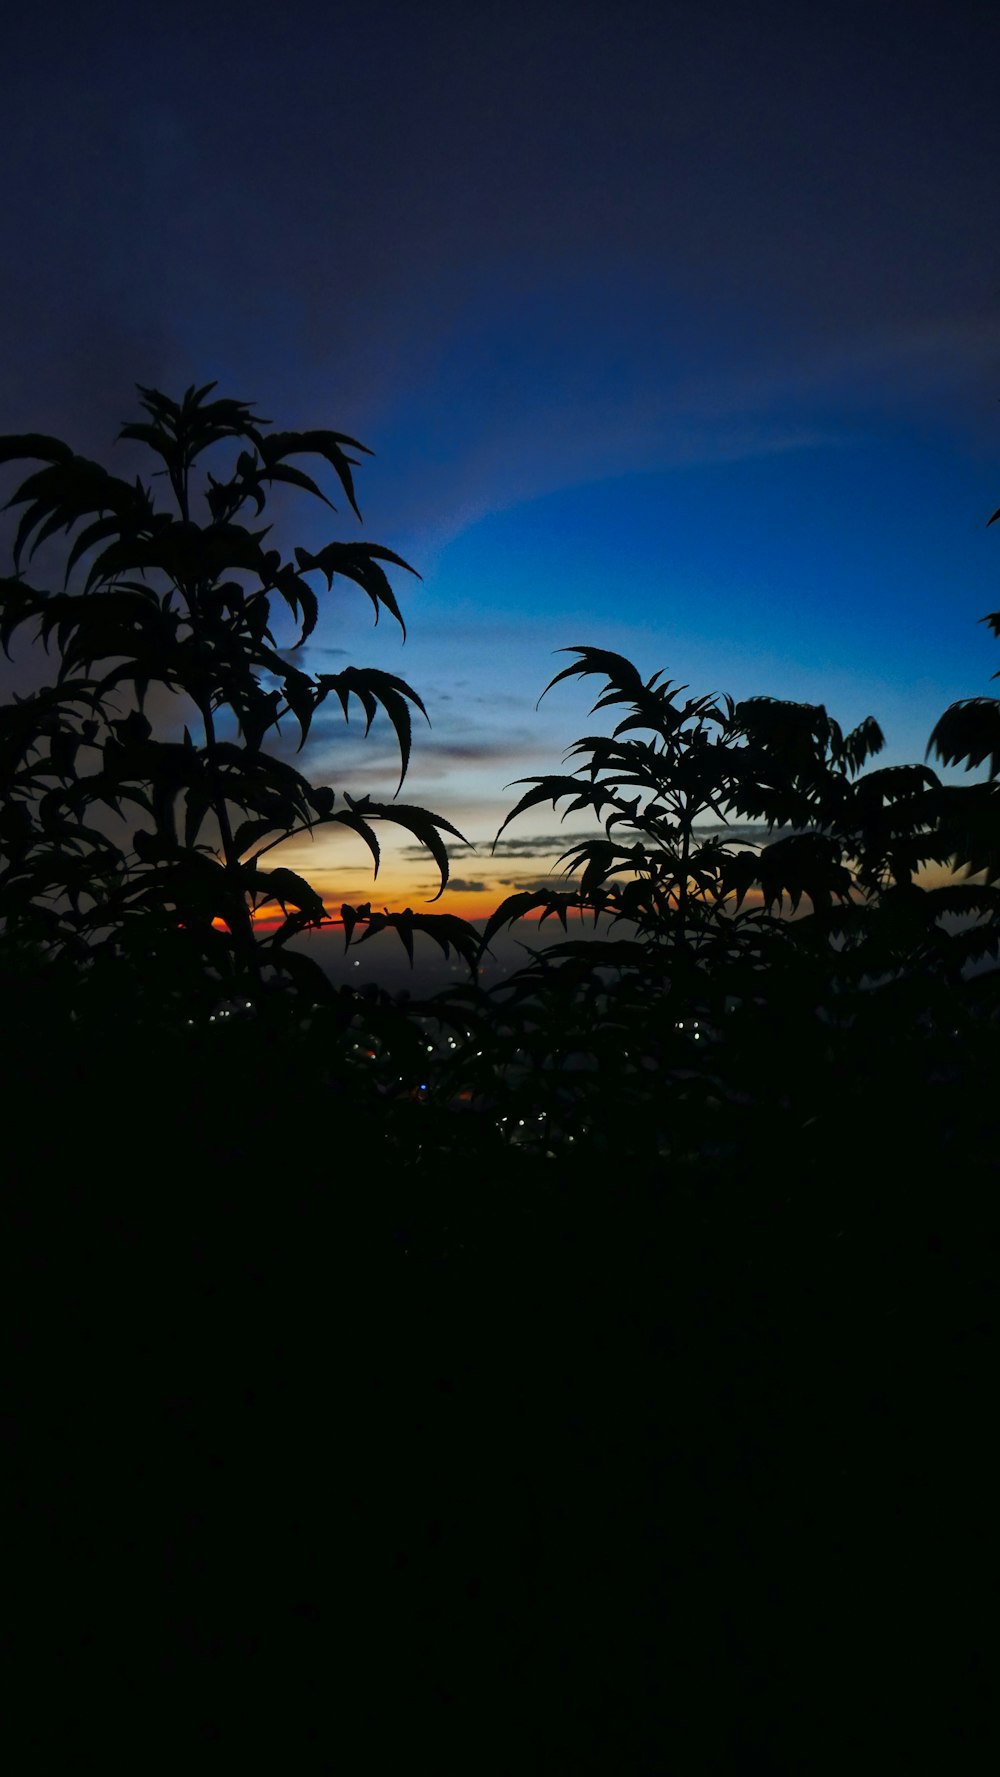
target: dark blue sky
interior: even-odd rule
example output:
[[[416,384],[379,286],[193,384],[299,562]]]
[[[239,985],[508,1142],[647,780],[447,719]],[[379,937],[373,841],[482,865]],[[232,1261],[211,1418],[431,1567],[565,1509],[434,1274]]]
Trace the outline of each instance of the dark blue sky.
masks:
[[[174,392],[211,377],[282,426],[327,425],[357,434],[378,452],[359,484],[368,536],[402,550],[425,578],[400,587],[411,639],[370,627],[368,605],[335,593],[316,644],[404,674],[426,696],[434,727],[418,740],[409,790],[487,845],[510,803],[507,780],[551,767],[586,723],[583,691],[562,688],[534,712],[560,646],[595,642],[704,689],[824,700],[845,723],[872,711],[887,730],[890,758],[920,757],[936,715],[954,698],[988,690],[995,650],[975,619],[996,606],[1000,539],[983,527],[1000,499],[1000,105],[1000,16],[994,3],[686,4],[450,4],[218,5],[25,9],[5,26],[0,94],[5,240],[0,262],[0,430],[53,430],[88,454],[105,454],[140,381]],[[331,729],[310,767],[355,794],[395,787],[385,737],[344,741]],[[313,546],[352,527],[290,502],[286,540]],[[403,858],[386,866],[385,895],[412,898],[430,878]],[[366,865],[338,852],[325,886],[361,899]],[[488,882],[473,911],[499,878],[487,859],[467,859],[460,880]]]

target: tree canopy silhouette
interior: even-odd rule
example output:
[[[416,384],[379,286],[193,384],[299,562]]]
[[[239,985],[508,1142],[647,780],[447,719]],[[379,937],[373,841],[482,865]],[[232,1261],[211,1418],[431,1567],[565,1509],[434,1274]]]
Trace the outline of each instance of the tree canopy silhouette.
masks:
[[[416,1053],[406,1022],[381,1000],[364,1007],[289,942],[332,919],[315,888],[270,855],[290,837],[339,830],[360,839],[379,870],[379,828],[391,823],[425,846],[447,884],[446,836],[462,837],[447,819],[404,801],[382,802],[312,782],[271,744],[292,728],[303,748],[318,710],[333,698],[347,720],[359,706],[367,731],[381,709],[397,736],[402,786],[411,753],[411,711],[427,716],[421,697],[405,679],[372,667],[308,674],[295,655],[317,625],[321,595],[314,581],[349,580],[406,631],[386,568],[414,572],[392,549],[363,542],[336,542],[289,557],[270,543],[270,526],[254,527],[275,484],[298,490],[337,510],[300,459],[319,459],[357,514],[353,472],[365,447],[335,431],[272,432],[247,402],[212,398],[214,383],[174,399],[140,386],[144,418],[119,433],[159,458],[169,497],[164,507],[140,477],[127,482],[53,437],[31,434],[0,438],[0,463],[38,463],[7,503],[22,509],[14,541],[14,575],[0,580],[0,639],[7,653],[21,630],[59,660],[54,682],[7,702],[0,713],[0,950],[8,983],[19,990],[17,1048],[29,1065],[51,1072],[53,1052],[69,1041],[79,1056],[95,1043],[181,1040],[181,1053],[212,1023],[253,1023],[253,1036],[227,1036],[226,1056],[243,1058],[271,1032],[294,1047],[307,1025],[323,1025],[325,1077],[357,1054],[377,1062],[390,1024],[394,1046]],[[433,914],[373,914],[369,906],[341,909],[347,938],[393,925],[411,953],[415,929],[473,959],[476,937],[459,919]],[[21,564],[58,533],[73,537],[56,590],[29,584]],[[228,444],[236,453],[228,474],[215,474],[204,459]],[[285,608],[298,630],[290,648],[279,645],[276,617]],[[377,1067],[351,1089],[369,1091]]]
[[[164,508],[139,476],[130,483],[44,434],[0,438],[0,463],[39,463],[15,490],[14,574],[0,581],[0,641],[8,652],[21,631],[59,661],[54,681],[0,709],[0,954],[15,1014],[7,1026],[8,1063],[30,1096],[76,1080],[80,1106],[113,1102],[107,1055],[139,1105],[152,1074],[228,1157],[341,1106],[340,1139],[363,1123],[376,1151],[456,1177],[551,1165],[570,1178],[621,1158],[654,1178],[735,1180],[767,1149],[788,1175],[914,1164],[917,1154],[981,1159],[997,1132],[985,1084],[996,1057],[1000,930],[1000,702],[968,698],[942,715],[928,746],[946,764],[988,769],[984,782],[947,783],[927,764],[873,766],[885,742],[872,716],[846,734],[823,705],[697,694],[608,650],[578,645],[546,690],[574,677],[600,682],[594,712],[614,711],[614,729],[578,739],[562,772],[531,777],[503,826],[545,803],[597,823],[562,856],[568,886],[509,895],[479,932],[444,914],[340,909],[347,944],[393,928],[410,955],[419,931],[470,965],[469,983],[407,1008],[337,987],[292,941],[332,919],[314,887],[271,855],[290,837],[340,829],[361,841],[378,872],[380,828],[393,823],[426,847],[446,885],[451,823],[423,808],[315,784],[277,747],[291,729],[302,753],[324,703],[392,724],[404,783],[421,696],[404,678],[370,667],[308,674],[296,653],[317,625],[323,586],[343,577],[404,628],[388,569],[414,572],[392,549],[354,541],[283,553],[256,527],[275,484],[333,504],[300,459],[319,460],[355,514],[359,442],[335,431],[273,432],[246,402],[213,398],[213,383],[175,400],[140,386],[143,418],[120,433],[158,457],[170,497]],[[489,993],[474,972],[494,936],[529,916],[560,920],[566,935]],[[30,585],[21,564],[60,533],[69,538],[60,588]],[[569,937],[571,911],[591,921],[591,936]],[[297,626],[291,646],[277,639],[282,610]]]
[[[644,1161],[650,1176],[746,1180],[766,1151],[802,1178],[932,1163],[930,1156],[988,1158],[997,1124],[987,1084],[997,1049],[998,971],[979,972],[1000,953],[1000,859],[997,852],[996,758],[986,784],[946,785],[926,763],[870,768],[885,742],[872,716],[846,734],[824,707],[766,698],[693,697],[658,671],[645,680],[630,661],[608,650],[579,646],[546,690],[573,676],[604,681],[593,710],[625,711],[610,735],[586,734],[569,749],[573,770],[534,777],[501,827],[543,804],[593,816],[600,834],[574,843],[559,860],[572,884],[512,893],[487,922],[483,943],[529,916],[560,920],[567,937],[539,953],[484,1006],[473,987],[451,996],[458,1021],[464,1008],[477,1062],[458,1059],[515,1146],[572,1159]],[[945,761],[985,762],[999,705],[980,699],[947,712],[930,741]],[[592,922],[594,935],[569,938],[571,912]]]

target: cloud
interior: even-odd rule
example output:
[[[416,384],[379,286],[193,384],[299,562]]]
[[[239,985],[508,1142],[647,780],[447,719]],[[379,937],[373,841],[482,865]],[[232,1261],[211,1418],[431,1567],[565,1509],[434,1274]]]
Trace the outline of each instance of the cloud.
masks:
[[[448,845],[448,850],[450,858],[478,855],[477,848],[468,842],[450,841]],[[426,850],[420,845],[409,845],[400,848],[400,856],[408,860],[426,859]]]
[[[524,840],[516,839],[500,839],[488,854],[499,861],[522,858],[529,859],[540,859],[552,854],[559,855],[568,849],[576,842],[593,837],[592,833],[565,832],[555,835],[545,835]],[[449,855],[483,855],[470,844],[449,843]],[[417,846],[402,847],[401,856],[409,858],[420,858],[425,856],[423,849]]]
[[[508,739],[493,741],[436,741],[431,737],[421,743],[421,753],[425,762],[430,758],[438,758],[458,763],[479,764],[490,762],[511,761],[520,755]],[[528,749],[526,745],[521,751],[520,756],[526,756]]]
[[[522,881],[507,879],[501,879],[500,886],[519,892],[546,895],[554,892],[576,894],[580,889],[579,879],[558,877],[539,880]]]
[[[480,724],[480,733],[470,736],[467,723],[458,715],[449,719],[437,718],[432,729],[417,709],[412,709],[411,773],[423,770],[436,775],[436,769],[451,766],[494,766],[500,782],[507,767],[513,770],[525,762],[537,759],[539,738],[528,729],[491,733]],[[366,736],[364,712],[360,703],[352,694],[347,719],[336,695],[331,695],[317,710],[308,735],[312,759],[323,742],[334,742],[340,762],[350,755],[374,768],[381,768],[395,759],[397,775],[399,756],[395,733],[384,711],[378,710]],[[288,718],[287,725],[293,748],[298,745],[298,730],[294,718]]]
[[[309,642],[297,648],[289,647],[279,647],[274,651],[288,664],[302,669],[304,659],[317,657],[345,657],[350,651],[344,648],[313,644]]]
[[[449,883],[445,892],[466,893],[473,893],[488,892],[488,886],[480,881],[474,881],[452,878]]]
[[[593,831],[579,832],[565,830],[558,833],[514,839],[500,839],[494,849],[494,855],[499,859],[537,858],[552,854],[558,857],[577,843],[595,837]]]

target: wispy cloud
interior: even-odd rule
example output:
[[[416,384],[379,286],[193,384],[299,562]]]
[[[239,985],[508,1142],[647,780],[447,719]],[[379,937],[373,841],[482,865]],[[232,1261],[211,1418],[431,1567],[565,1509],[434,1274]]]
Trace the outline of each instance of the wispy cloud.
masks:
[[[479,881],[474,881],[457,878],[451,878],[445,893],[482,893],[489,892],[489,885]]]
[[[555,878],[550,877],[542,879],[522,880],[501,879],[500,886],[519,892],[526,892],[534,894],[565,893],[575,894],[579,891],[580,883],[578,878],[561,877]]]
[[[571,847],[576,841],[593,837],[593,833],[562,832],[554,835],[547,834],[525,839],[499,839],[494,848],[487,848],[487,854],[501,864],[504,860],[527,858],[534,859],[543,858],[550,853],[559,854]],[[473,848],[456,842],[449,845],[449,851],[452,856],[473,856]],[[401,856],[410,859],[422,858],[426,855],[419,846],[404,846],[401,850]],[[477,855],[483,855],[481,847]]]

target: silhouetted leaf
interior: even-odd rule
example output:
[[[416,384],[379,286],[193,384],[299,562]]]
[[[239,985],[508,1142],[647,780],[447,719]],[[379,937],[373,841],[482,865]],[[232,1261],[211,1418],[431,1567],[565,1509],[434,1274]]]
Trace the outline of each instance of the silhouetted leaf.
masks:
[[[306,880],[288,868],[280,867],[265,871],[256,866],[246,868],[244,877],[248,890],[256,897],[263,896],[265,902],[272,900],[281,905],[283,910],[290,905],[300,910],[311,923],[319,923],[326,917],[322,899]]]
[[[290,711],[297,719],[300,729],[300,741],[297,751],[301,751],[308,734],[317,700],[312,680],[305,675],[287,667],[283,674],[282,688]]]
[[[564,930],[568,930],[567,923],[568,910],[581,908],[580,895],[561,894],[557,892],[544,892],[522,891],[506,897],[487,921],[482,940],[482,950],[486,949],[494,936],[502,929],[536,911],[542,910],[543,919],[549,917],[558,918]]]
[[[314,480],[303,472],[285,465],[274,464],[262,466],[257,470],[257,481],[279,482],[298,487],[318,497],[332,510],[336,510],[332,503],[316,484]],[[263,495],[260,493],[257,510],[259,512],[263,503]]]
[[[99,519],[79,533],[68,555],[64,576],[64,591],[67,585],[73,568],[82,555],[102,541],[119,533],[122,522],[117,514],[107,518]]]
[[[343,903],[340,909],[340,914],[344,928],[345,936],[345,951],[349,947],[353,933],[359,920],[370,916],[370,905],[355,908]]]
[[[15,630],[22,624],[38,614],[47,595],[29,586],[19,578],[0,577],[0,642],[7,657],[11,658],[9,645]]]
[[[397,804],[385,805],[371,801],[367,796],[357,801],[346,796],[352,816],[385,819],[408,830],[431,854],[439,870],[441,885],[433,900],[439,899],[447,885],[449,874],[449,864],[446,849],[441,838],[441,832],[447,832],[464,844],[469,844],[459,830],[444,818],[419,807]],[[349,824],[344,814],[335,814],[328,819]]]
[[[377,878],[380,861],[380,847],[374,831],[362,814],[351,808],[333,813],[325,818],[326,823],[341,825],[358,834],[364,841],[372,855],[374,867],[373,876]],[[368,812],[365,804],[365,812]]]
[[[338,1003],[337,991],[323,970],[315,960],[298,952],[282,949],[280,967],[290,978],[296,990],[308,1004],[319,1006],[330,1006]]]
[[[64,442],[48,435],[29,433],[0,436],[0,464],[20,460],[38,459],[54,463],[68,463],[74,454]]]
[[[883,732],[873,717],[869,716],[846,736],[840,750],[843,761],[852,772],[859,771],[869,758],[876,755],[883,750],[885,744]]]
[[[626,658],[611,651],[585,646],[573,646],[559,651],[577,654],[580,658],[554,676],[542,692],[542,698],[558,683],[573,676],[601,675],[608,679],[613,695],[608,697],[608,702],[624,697],[637,699],[642,696],[645,686],[636,668]],[[604,704],[604,699],[592,707],[596,710]]]
[[[387,576],[378,564],[383,560],[393,563],[420,578],[415,569],[393,552],[382,547],[363,544],[331,543],[315,555],[301,548],[295,550],[296,559],[303,573],[318,569],[326,578],[328,588],[332,588],[333,577],[339,574],[361,586],[373,604],[376,623],[383,604],[399,624],[405,640],[406,627]]]
[[[282,566],[273,573],[272,582],[296,618],[301,614],[301,631],[294,646],[301,646],[313,631],[317,622],[319,609],[317,598],[309,584],[289,566]]]
[[[305,432],[275,433],[263,440],[259,448],[265,463],[269,468],[287,456],[302,454],[320,454],[332,466],[357,517],[361,517],[356,501],[351,471],[354,461],[345,454],[342,445],[369,455],[372,451],[351,437],[331,431],[310,430]]]
[[[367,735],[380,703],[393,726],[400,751],[401,769],[398,789],[403,783],[409,762],[411,743],[411,721],[406,699],[413,703],[429,721],[423,701],[407,682],[396,676],[374,669],[360,669],[349,667],[336,674],[320,674],[316,682],[320,691],[318,702],[332,691],[336,693],[344,713],[345,720],[349,720],[349,699],[352,694],[358,698],[365,710]]]
[[[927,753],[935,752],[945,765],[964,764],[966,769],[973,769],[988,760],[990,776],[994,778],[1000,774],[1000,700],[982,697],[974,697],[954,703],[940,718],[930,737]]]
[[[233,831],[233,848],[236,855],[240,857],[261,839],[265,838],[275,831],[275,823],[269,819],[252,819],[240,823]]]

